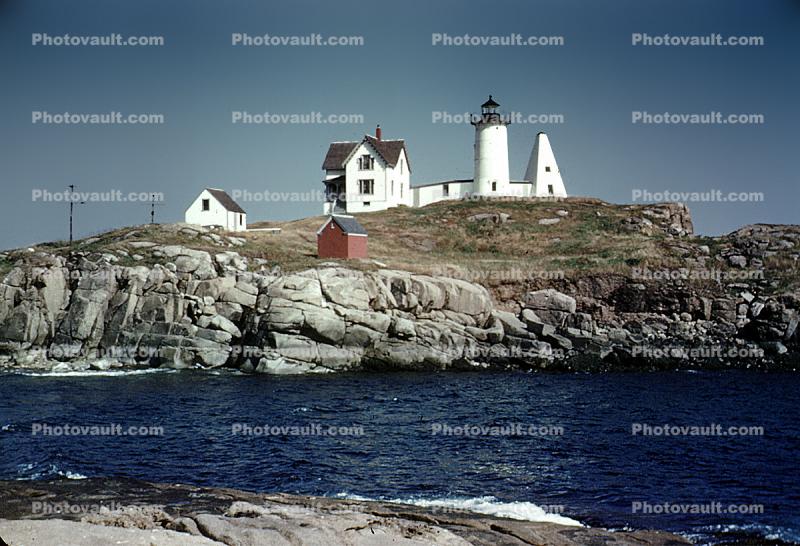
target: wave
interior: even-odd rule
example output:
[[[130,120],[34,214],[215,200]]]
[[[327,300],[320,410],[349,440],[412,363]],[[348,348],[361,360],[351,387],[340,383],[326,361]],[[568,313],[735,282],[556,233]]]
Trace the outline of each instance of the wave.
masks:
[[[217,376],[248,376],[253,374],[245,373],[238,369],[226,368],[204,369],[195,367],[191,370],[196,373],[198,372],[206,375]],[[174,371],[180,371],[178,370],[171,370]]]
[[[724,524],[707,526],[700,529],[701,534],[689,534],[686,536],[698,544],[705,545],[712,545],[732,536],[744,536],[756,538],[769,541],[777,541],[788,544],[800,544],[800,529],[789,528],[770,525],[752,523],[754,524]],[[709,535],[713,537],[709,539]]]
[[[23,371],[12,371],[11,374],[35,377],[110,377],[134,375],[140,375],[160,373],[175,373],[179,371],[174,369],[152,368],[145,369],[119,370],[100,370],[68,371],[61,372],[53,371],[33,371],[29,370]]]
[[[581,522],[559,514],[547,511],[540,506],[529,502],[503,502],[492,496],[487,496],[471,498],[449,498],[427,499],[416,498],[396,499],[374,499],[343,493],[335,496],[352,500],[376,500],[401,504],[406,504],[431,509],[435,512],[446,514],[454,514],[466,512],[526,521],[558,524],[560,525],[584,527]]]
[[[16,479],[20,481],[47,479],[54,478],[60,476],[68,479],[79,480],[89,478],[86,475],[68,470],[61,469],[55,464],[42,464],[30,463],[23,465],[19,465],[18,472],[19,477]]]

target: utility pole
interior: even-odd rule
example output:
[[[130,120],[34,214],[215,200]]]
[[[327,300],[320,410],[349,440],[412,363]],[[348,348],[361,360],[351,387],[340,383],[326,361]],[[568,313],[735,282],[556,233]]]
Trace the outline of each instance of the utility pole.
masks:
[[[74,206],[75,202],[73,196],[75,188],[74,183],[69,186],[69,243],[71,247],[73,240],[73,220]],[[85,204],[85,201],[83,201],[77,204]]]
[[[151,193],[150,210],[150,225],[155,224],[155,210],[156,206],[161,206],[164,204],[162,203],[156,203],[156,195],[154,192],[152,195]]]
[[[73,192],[74,194],[74,183],[68,186],[70,191],[69,198],[70,201],[69,206],[69,243],[71,247],[73,240],[73,215],[74,203],[72,197]]]

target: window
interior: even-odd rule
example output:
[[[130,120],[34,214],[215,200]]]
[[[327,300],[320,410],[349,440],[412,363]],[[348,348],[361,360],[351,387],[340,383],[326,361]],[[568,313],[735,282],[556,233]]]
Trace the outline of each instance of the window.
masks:
[[[496,182],[492,182],[491,189],[492,192],[497,191],[497,184]]]
[[[546,166],[545,168],[545,172],[551,172],[551,170],[550,166]]]
[[[391,183],[391,195],[394,196],[395,192],[394,180],[392,180]]]
[[[202,211],[209,211],[210,209],[210,200],[208,199],[203,199],[202,202]]]
[[[400,159],[400,173],[401,175],[404,174],[404,159]]]
[[[363,202],[363,206],[366,207],[370,206],[371,202],[365,201],[367,202]]]
[[[448,197],[449,195],[449,184],[444,184],[443,187],[443,197]]]
[[[372,195],[374,192],[374,179],[360,179],[359,182],[359,193],[366,195]]]
[[[554,195],[554,192],[553,185],[548,185],[548,194],[550,195]]]
[[[358,162],[359,170],[373,170],[374,166],[374,159],[368,154],[364,154],[359,158]]]
[[[239,214],[239,225],[242,226],[243,224],[243,215],[241,214]]]
[[[404,186],[402,182],[400,184],[400,197],[403,198],[404,188]]]

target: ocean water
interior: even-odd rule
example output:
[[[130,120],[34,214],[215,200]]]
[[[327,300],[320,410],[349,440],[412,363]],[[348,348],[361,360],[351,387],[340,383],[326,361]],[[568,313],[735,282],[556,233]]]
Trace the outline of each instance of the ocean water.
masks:
[[[183,372],[140,373],[92,372],[77,374],[1,373],[0,384],[0,480],[122,476],[147,480],[341,497],[394,500],[446,511],[468,511],[539,521],[620,528],[652,528],[676,531],[707,545],[740,533],[800,544],[800,375],[787,373],[693,372],[602,374],[485,373],[355,374],[299,377],[251,376],[234,372]],[[634,425],[701,427],[762,427],[746,436],[684,434],[680,435],[631,434]],[[65,434],[58,426],[112,425],[152,428],[153,435]]]

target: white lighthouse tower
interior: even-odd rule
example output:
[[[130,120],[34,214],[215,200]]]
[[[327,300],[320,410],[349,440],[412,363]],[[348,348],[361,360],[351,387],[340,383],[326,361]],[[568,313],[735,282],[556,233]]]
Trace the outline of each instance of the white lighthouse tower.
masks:
[[[474,165],[473,194],[484,196],[510,195],[511,191],[509,172],[507,131],[508,121],[503,119],[497,111],[499,104],[494,101],[490,95],[488,100],[481,107],[481,115],[472,119],[471,124],[475,126]]]
[[[567,193],[547,135],[543,132],[539,132],[536,137],[525,175],[525,181],[532,183],[531,196],[538,197],[567,197]]]

